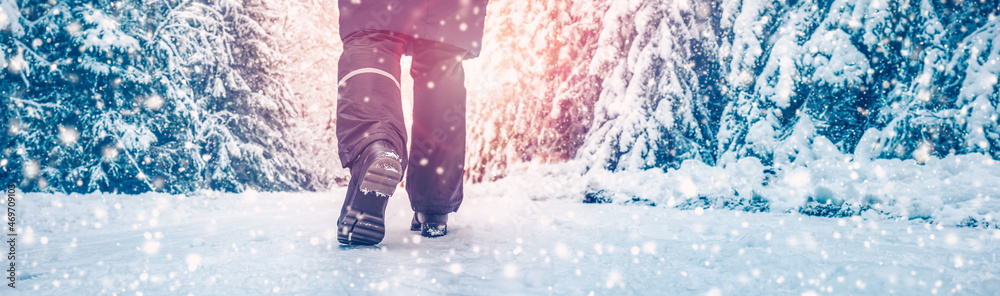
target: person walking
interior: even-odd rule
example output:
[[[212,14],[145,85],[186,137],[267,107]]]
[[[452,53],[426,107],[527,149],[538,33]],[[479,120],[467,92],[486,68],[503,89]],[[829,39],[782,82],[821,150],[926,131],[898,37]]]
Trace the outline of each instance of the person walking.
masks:
[[[338,62],[339,93],[337,111],[336,129],[340,161],[350,170],[351,176],[345,200],[338,221],[338,242],[349,245],[375,245],[383,240],[385,232],[384,214],[388,201],[405,174],[407,191],[414,214],[410,228],[426,237],[446,236],[448,214],[457,211],[462,202],[465,153],[465,128],[466,94],[462,61],[479,56],[481,50],[487,0],[340,0],[340,34],[345,48]],[[400,78],[401,72],[400,59],[405,54],[412,56],[411,75],[413,79],[412,142],[407,154],[407,137],[402,110]]]

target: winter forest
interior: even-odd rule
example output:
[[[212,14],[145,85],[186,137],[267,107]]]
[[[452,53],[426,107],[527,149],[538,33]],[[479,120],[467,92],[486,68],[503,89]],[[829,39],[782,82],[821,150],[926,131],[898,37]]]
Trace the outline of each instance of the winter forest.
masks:
[[[992,295],[1000,283],[1000,0],[494,0],[489,3],[481,57],[464,62],[468,95],[465,213],[458,212],[456,237],[437,241],[402,233],[372,250],[343,250],[330,235],[350,175],[336,157],[337,62],[341,51],[336,0],[196,0],[46,1],[0,0],[0,179],[29,194],[21,198],[25,259],[18,292],[58,294],[75,289],[100,294],[246,293],[335,294],[747,294],[955,294]],[[388,208],[402,224],[413,213],[397,195]],[[132,255],[115,255],[84,235],[115,241]],[[402,77],[404,111],[412,107],[412,78]],[[259,271],[261,260],[288,267],[286,271]],[[94,250],[86,259],[75,258],[88,246]],[[255,221],[269,215],[279,223]]]

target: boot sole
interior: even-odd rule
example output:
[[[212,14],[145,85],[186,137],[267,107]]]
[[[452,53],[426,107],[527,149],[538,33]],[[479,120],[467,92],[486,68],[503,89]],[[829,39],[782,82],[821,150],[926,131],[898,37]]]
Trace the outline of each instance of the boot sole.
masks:
[[[343,244],[352,245],[375,245],[383,240],[385,233],[385,227],[384,214],[389,198],[394,192],[402,177],[402,166],[395,158],[383,157],[376,160],[370,165],[361,182],[358,193],[348,206],[346,213],[338,226],[338,241]]]
[[[411,231],[420,231],[422,236],[430,238],[438,237],[443,236],[447,234],[447,223],[442,221],[426,222],[418,222],[416,212],[412,221],[411,219]]]
[[[447,234],[447,224],[439,224],[423,223],[421,229],[421,235],[425,237],[432,238],[439,237],[443,236]]]

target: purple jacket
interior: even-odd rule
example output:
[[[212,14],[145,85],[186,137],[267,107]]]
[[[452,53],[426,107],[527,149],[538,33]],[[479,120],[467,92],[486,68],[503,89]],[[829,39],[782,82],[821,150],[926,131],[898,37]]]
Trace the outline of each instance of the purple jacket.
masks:
[[[481,50],[487,0],[339,0],[340,18],[340,34],[342,39],[358,31],[371,30],[382,30],[405,34],[417,38],[442,42],[468,50],[471,58],[478,56]]]

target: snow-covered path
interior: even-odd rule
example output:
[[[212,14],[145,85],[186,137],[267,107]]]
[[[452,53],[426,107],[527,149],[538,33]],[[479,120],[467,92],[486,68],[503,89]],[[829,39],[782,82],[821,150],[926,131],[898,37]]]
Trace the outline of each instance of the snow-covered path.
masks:
[[[408,230],[410,213],[404,191],[399,189],[389,205],[386,240],[379,247],[343,248],[336,243],[334,223],[344,195],[344,188],[327,193],[268,193],[173,195],[70,195],[28,194],[21,199],[20,273],[16,293],[5,288],[2,295],[246,295],[271,294],[342,295],[532,294],[789,295],[841,294],[862,295],[922,295],[935,294],[992,295],[1000,291],[1000,230],[942,227],[910,221],[821,218],[781,213],[753,214],[727,210],[682,211],[675,208],[612,204],[594,205],[563,199],[536,201],[507,193],[494,195],[498,185],[468,185],[466,203],[450,222],[450,235],[435,239],[423,238]]]

